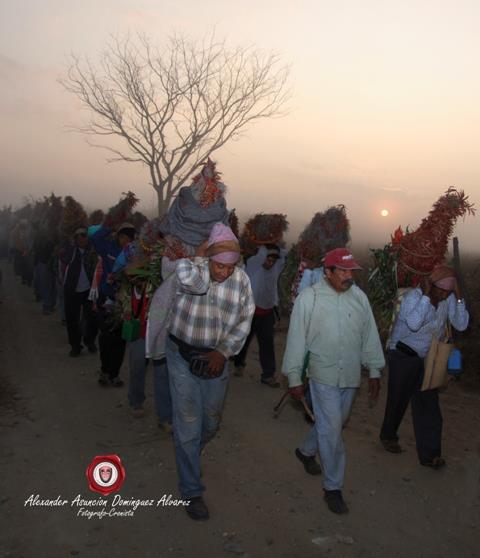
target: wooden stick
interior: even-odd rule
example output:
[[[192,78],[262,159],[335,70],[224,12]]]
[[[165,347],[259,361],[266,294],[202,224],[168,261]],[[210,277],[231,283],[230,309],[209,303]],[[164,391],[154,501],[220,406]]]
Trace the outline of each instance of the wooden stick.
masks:
[[[302,397],[301,402],[304,408],[305,412],[310,418],[314,423],[315,421],[315,417],[312,411],[308,405],[304,397]]]
[[[289,394],[289,392],[287,389],[282,396],[280,400],[273,410],[274,412],[274,418],[278,418],[282,409],[283,409],[283,404]]]

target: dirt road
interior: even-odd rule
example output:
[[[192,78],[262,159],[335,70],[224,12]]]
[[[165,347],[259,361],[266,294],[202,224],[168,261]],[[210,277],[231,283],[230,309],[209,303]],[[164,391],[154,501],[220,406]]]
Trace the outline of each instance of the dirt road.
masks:
[[[94,455],[119,454],[126,469],[126,481],[119,493],[123,499],[159,500],[164,495],[178,497],[172,440],[158,431],[154,416],[149,375],[148,415],[142,419],[131,418],[126,399],[126,387],[104,389],[96,383],[97,355],[83,355],[77,359],[69,358],[65,330],[56,315],[44,317],[30,290],[13,278],[10,266],[3,262],[3,284],[0,288],[0,340],[1,406],[0,415],[2,487],[0,498],[1,528],[0,557],[198,557],[341,557],[472,557],[480,555],[480,398],[477,392],[465,392],[460,381],[441,396],[444,415],[444,453],[448,467],[438,472],[417,465],[409,416],[400,432],[407,451],[397,456],[383,452],[377,440],[386,390],[376,408],[368,409],[365,386],[360,390],[345,434],[348,456],[345,496],[350,508],[350,515],[337,517],[325,509],[320,478],[308,477],[292,453],[308,428],[301,415],[288,404],[277,421],[272,417],[272,408],[282,393],[259,384],[258,354],[252,349],[245,378],[232,377],[221,431],[203,456],[203,474],[211,519],[199,525],[188,518],[183,509],[171,506],[138,507],[133,516],[94,518],[79,515],[79,506],[71,500],[103,498],[89,490],[84,472]],[[30,496],[38,495],[41,500],[61,498],[68,503],[63,506],[24,505]],[[277,357],[281,358],[285,332],[277,334]],[[106,507],[112,509],[112,494]]]

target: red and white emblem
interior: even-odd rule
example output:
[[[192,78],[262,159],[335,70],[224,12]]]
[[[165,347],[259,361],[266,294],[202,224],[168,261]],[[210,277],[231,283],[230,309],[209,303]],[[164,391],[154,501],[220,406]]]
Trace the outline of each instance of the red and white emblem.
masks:
[[[88,466],[86,473],[90,490],[106,495],[118,491],[125,481],[125,470],[118,455],[108,455],[106,456],[96,456]]]

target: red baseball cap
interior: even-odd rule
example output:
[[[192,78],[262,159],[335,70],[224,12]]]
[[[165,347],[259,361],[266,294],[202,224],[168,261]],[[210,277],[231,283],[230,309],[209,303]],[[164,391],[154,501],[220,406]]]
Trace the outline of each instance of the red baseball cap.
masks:
[[[327,268],[332,267],[336,267],[342,269],[348,270],[363,269],[354,258],[352,254],[348,249],[344,248],[337,248],[326,253],[324,260],[324,267]]]

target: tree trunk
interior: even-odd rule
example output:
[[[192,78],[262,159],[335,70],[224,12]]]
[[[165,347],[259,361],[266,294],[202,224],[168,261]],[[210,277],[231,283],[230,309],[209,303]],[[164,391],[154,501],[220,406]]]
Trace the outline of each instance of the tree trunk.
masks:
[[[168,209],[168,205],[163,195],[163,188],[160,184],[160,186],[156,187],[157,197],[158,217],[161,218],[167,213]]]

